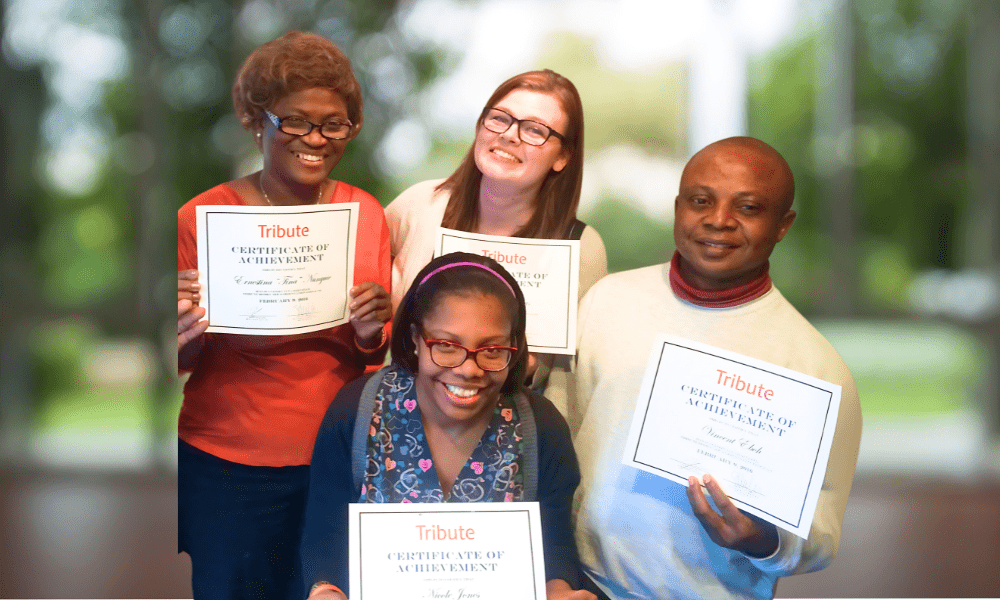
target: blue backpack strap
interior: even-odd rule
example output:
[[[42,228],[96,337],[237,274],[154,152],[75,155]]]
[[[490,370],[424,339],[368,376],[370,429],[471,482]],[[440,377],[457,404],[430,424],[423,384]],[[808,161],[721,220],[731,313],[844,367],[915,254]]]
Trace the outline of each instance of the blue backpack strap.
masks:
[[[381,368],[370,377],[364,386],[359,401],[357,414],[355,420],[352,441],[352,476],[355,490],[359,492],[367,469],[367,443],[368,433],[371,423],[376,400],[376,394],[385,374],[390,367],[386,366]]]
[[[522,458],[523,478],[523,501],[537,501],[539,466],[537,428],[532,408],[526,394],[530,392],[523,388],[516,395],[514,399],[519,417],[523,439],[523,454]]]

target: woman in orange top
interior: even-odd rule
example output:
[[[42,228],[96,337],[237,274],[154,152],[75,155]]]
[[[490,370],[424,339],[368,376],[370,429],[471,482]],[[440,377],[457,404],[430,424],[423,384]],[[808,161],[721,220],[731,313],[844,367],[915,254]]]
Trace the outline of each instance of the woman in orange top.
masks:
[[[206,191],[185,204],[178,212],[178,321],[179,369],[190,373],[180,414],[178,464],[179,549],[191,555],[195,598],[280,598],[296,596],[301,584],[295,569],[313,443],[330,398],[344,385],[384,359],[390,310],[389,235],[381,205],[367,192],[328,178],[349,143],[359,132],[363,118],[361,93],[347,57],[331,42],[311,33],[291,32],[256,49],[244,62],[233,87],[234,108],[244,127],[251,132],[264,157],[262,170]],[[286,336],[261,336],[205,333],[197,280],[196,205],[282,206],[356,201],[360,205],[350,323],[312,333]]]

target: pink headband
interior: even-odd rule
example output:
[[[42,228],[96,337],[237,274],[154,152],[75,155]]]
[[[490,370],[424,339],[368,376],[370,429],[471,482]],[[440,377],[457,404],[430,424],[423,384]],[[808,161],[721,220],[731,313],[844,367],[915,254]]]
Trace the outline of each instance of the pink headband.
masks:
[[[464,266],[473,266],[487,271],[496,276],[511,292],[516,298],[516,294],[511,286],[499,273],[487,266],[476,262],[455,262],[440,267],[427,274],[417,285],[418,289],[422,285],[432,276],[439,272],[453,267]]]

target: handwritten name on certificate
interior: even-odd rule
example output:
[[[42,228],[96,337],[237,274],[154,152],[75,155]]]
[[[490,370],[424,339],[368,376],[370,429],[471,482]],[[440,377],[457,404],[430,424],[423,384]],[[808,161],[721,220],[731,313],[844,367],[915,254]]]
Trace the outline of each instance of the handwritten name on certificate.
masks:
[[[538,502],[513,503],[379,504],[350,504],[350,596],[352,600],[440,599],[445,600],[544,600],[546,596],[544,565]]]
[[[576,351],[576,332],[579,279],[579,240],[553,240],[485,235],[458,231],[439,227],[435,247],[435,257],[458,251],[467,252],[492,258],[502,265],[518,282],[524,295],[527,309],[527,338],[529,350],[533,352],[574,355]]]
[[[841,386],[737,353],[663,334],[657,339],[649,360],[626,446],[624,463],[685,485],[689,476],[713,475],[738,507],[805,539],[808,535],[826,469],[839,408]]]
[[[197,206],[198,269],[202,288],[202,306],[206,309],[210,332],[262,335],[283,335],[311,332],[342,324],[349,320],[348,291],[353,284],[355,246],[358,218],[358,203],[337,203],[333,204],[279,207],[219,206]]]

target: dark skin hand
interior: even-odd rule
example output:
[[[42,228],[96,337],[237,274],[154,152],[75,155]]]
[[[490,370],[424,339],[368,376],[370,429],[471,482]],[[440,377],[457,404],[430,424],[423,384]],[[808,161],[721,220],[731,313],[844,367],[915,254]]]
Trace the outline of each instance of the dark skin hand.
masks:
[[[697,477],[689,477],[688,482],[687,495],[693,511],[712,541],[720,546],[738,551],[755,558],[763,558],[771,555],[777,550],[779,542],[777,531],[774,525],[739,510],[722,489],[716,480],[708,474],[703,477],[704,484],[721,513],[717,512],[710,506]]]
[[[573,590],[566,581],[559,579],[555,579],[546,581],[546,600],[596,600],[597,596],[586,590]]]
[[[188,299],[180,299],[178,302],[178,352],[180,352],[188,343],[204,333],[209,325],[208,321],[202,320],[206,313],[205,309],[194,304]]]
[[[197,280],[198,278],[198,271],[191,268],[190,270],[178,271],[178,300],[188,299],[195,304],[200,304],[200,285]]]
[[[178,271],[178,363],[184,369],[189,368],[191,362],[199,353],[204,339],[202,335],[209,325],[208,321],[202,320],[206,313],[205,309],[198,305],[201,299],[200,292],[201,287],[198,281],[198,271],[194,269]]]
[[[391,302],[388,292],[380,285],[371,281],[366,281],[350,289],[350,322],[354,328],[358,343],[363,348],[374,349],[380,345],[383,326],[391,319]]]
[[[384,325],[391,317],[391,304],[388,292],[380,285],[370,280],[350,289],[350,319],[360,346],[364,348],[377,348],[381,341],[381,331]],[[198,270],[191,270],[178,271],[178,319],[179,351],[187,343],[201,335],[208,326],[207,321],[198,321],[206,312],[196,305],[200,302],[200,285],[198,281]]]

